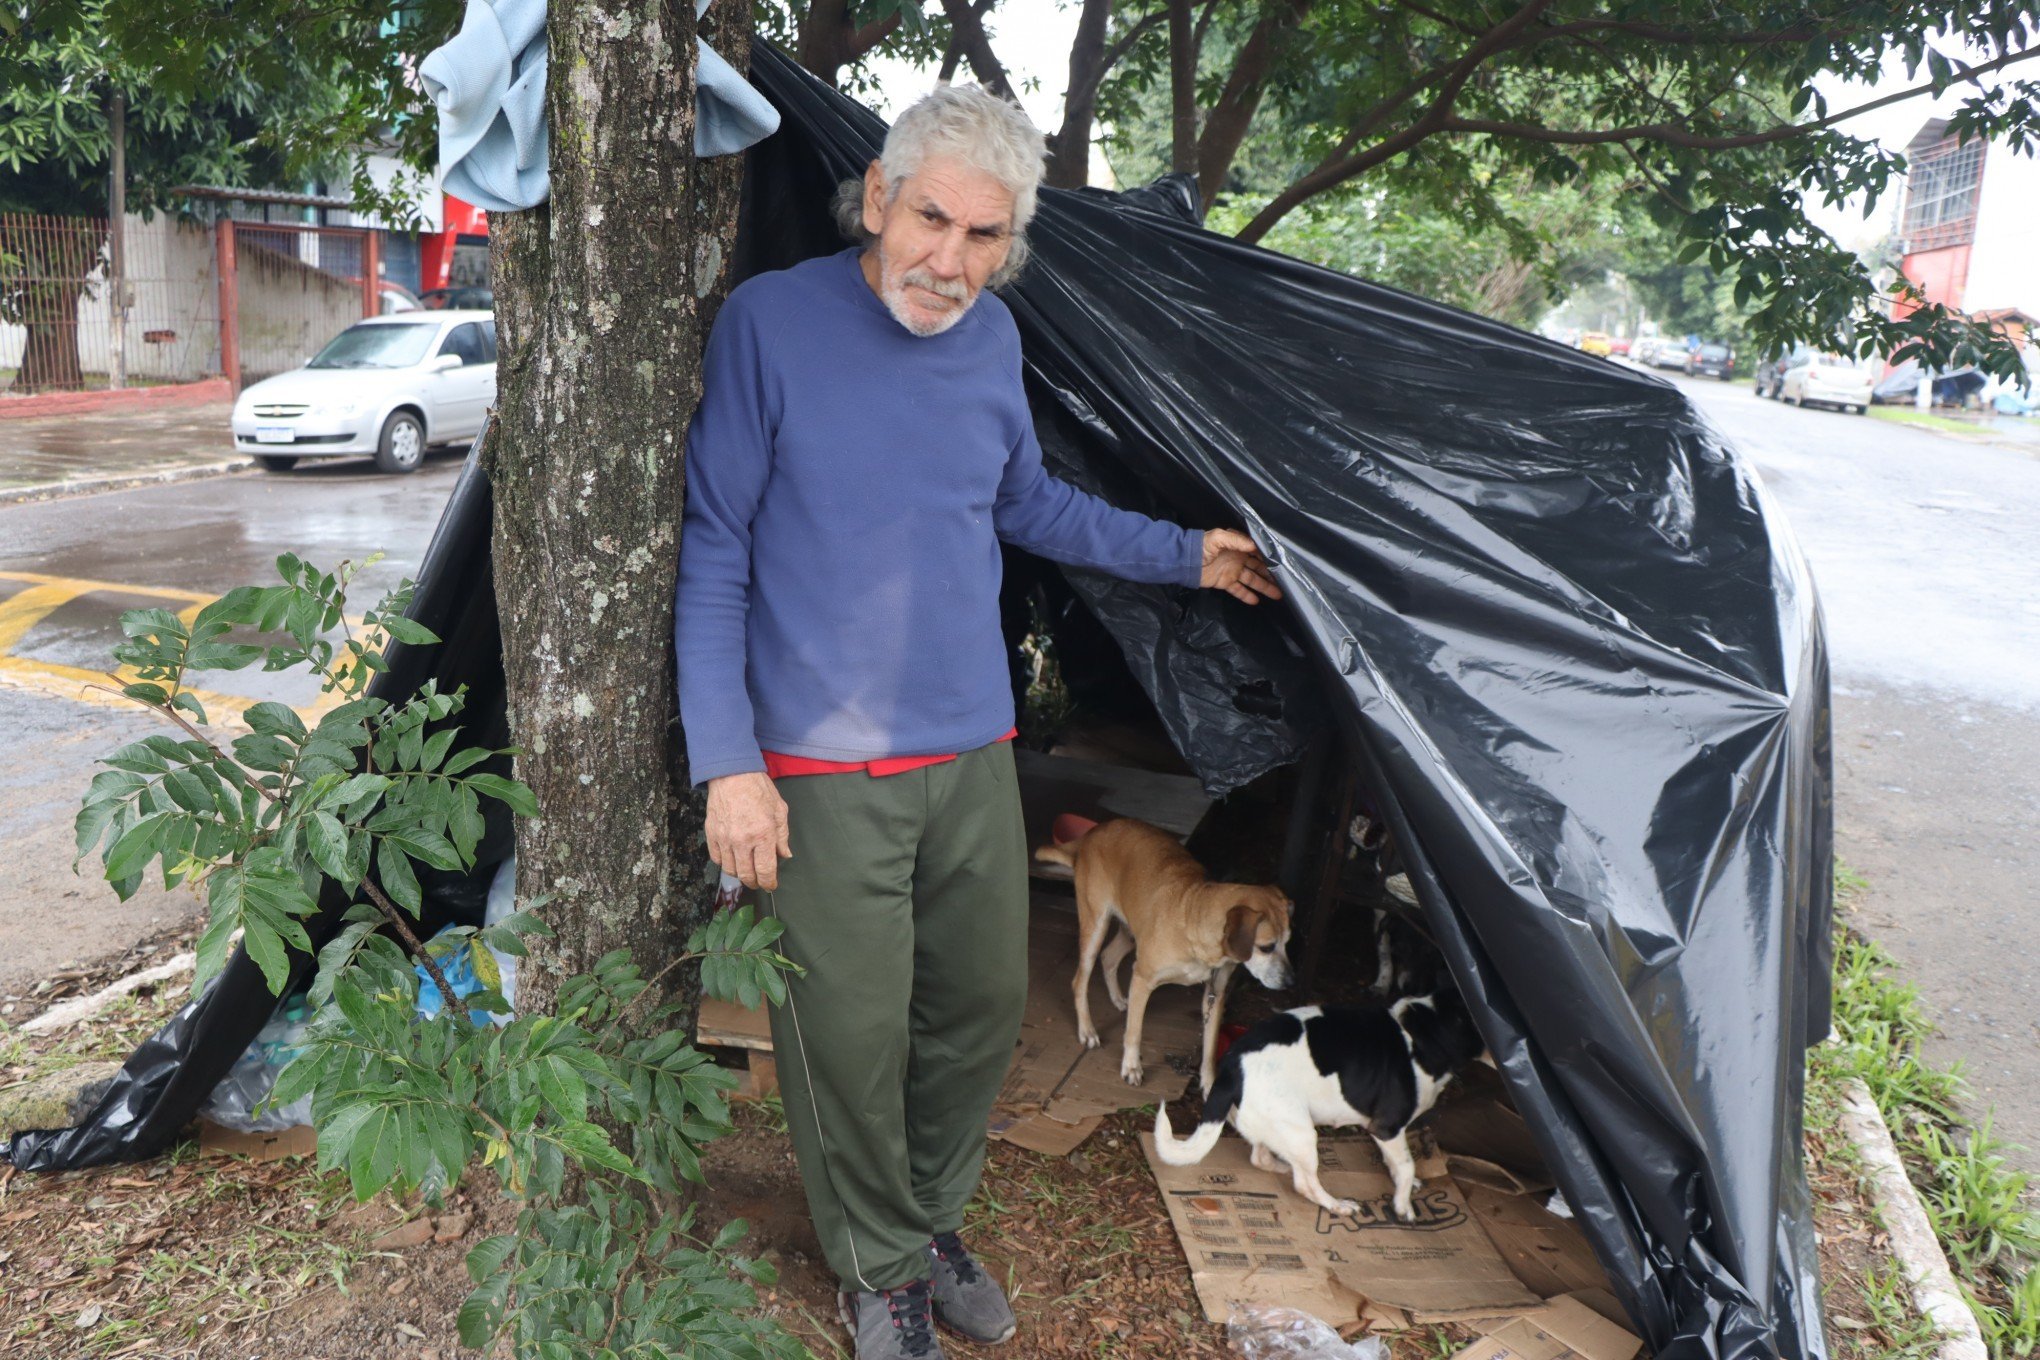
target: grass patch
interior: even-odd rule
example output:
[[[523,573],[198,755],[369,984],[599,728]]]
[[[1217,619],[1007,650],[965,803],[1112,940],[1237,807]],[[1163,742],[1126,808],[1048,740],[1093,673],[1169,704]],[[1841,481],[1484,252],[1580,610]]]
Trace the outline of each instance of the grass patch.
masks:
[[[1844,1081],[1854,1077],[1864,1082],[1884,1117],[1995,1358],[2028,1357],[2040,1346],[2040,1221],[2031,1204],[2029,1176],[2008,1163],[1987,1119],[1972,1128],[1959,1112],[1967,1091],[1959,1069],[1943,1069],[1922,1056],[1921,1045],[1931,1030],[1913,986],[1895,980],[1896,964],[1881,948],[1848,928],[1844,917],[1867,883],[1838,863],[1835,879],[1837,914],[1833,1039],[1812,1052],[1809,1070],[1809,1122],[1817,1128],[1832,1128]],[[1906,1339],[1892,1353],[1907,1354],[1932,1344],[1914,1337],[1901,1320],[1912,1308],[1897,1280],[1881,1275],[1870,1280],[1870,1311],[1903,1305],[1891,1318],[1887,1336]]]
[[[1975,434],[1979,432],[1976,422],[1920,411],[1915,408],[1873,405],[1868,412],[1872,418],[1944,433]]]

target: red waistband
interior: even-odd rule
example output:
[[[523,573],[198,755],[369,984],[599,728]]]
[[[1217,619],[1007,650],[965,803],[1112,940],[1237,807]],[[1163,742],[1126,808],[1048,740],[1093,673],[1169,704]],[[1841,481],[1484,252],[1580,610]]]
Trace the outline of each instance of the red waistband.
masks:
[[[875,777],[885,776],[956,759],[956,753],[887,757],[862,761],[842,762],[764,751],[763,755],[767,775],[775,779],[789,776],[864,771]],[[1002,741],[1017,738],[1017,727],[995,740]]]

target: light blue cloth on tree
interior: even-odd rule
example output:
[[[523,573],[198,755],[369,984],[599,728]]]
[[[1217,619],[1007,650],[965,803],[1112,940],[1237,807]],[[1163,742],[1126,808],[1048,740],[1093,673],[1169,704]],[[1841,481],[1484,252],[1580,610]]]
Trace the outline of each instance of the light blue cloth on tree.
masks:
[[[418,74],[439,109],[441,164],[446,192],[489,211],[509,211],[533,207],[548,197],[548,133],[545,115],[547,56],[545,0],[469,0],[461,32],[422,60]],[[778,112],[721,57],[697,38],[695,155],[718,156],[740,151],[778,129]],[[710,0],[697,0],[697,20]]]

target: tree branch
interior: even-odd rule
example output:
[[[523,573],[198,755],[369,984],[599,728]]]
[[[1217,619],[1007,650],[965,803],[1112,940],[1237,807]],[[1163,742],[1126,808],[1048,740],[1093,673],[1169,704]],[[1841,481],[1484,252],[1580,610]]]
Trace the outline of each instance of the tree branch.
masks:
[[[1106,50],[1099,75],[1121,60],[1143,34],[1167,18],[1167,10],[1156,10],[1142,17],[1133,24],[1114,42]],[[1209,6],[1206,12],[1207,16],[1211,12]]]
[[[1584,145],[1644,139],[1692,149],[1725,150],[1772,144],[1827,129],[1857,116],[1934,91],[1934,84],[1929,82],[1878,98],[1811,122],[1786,125],[1758,132],[1712,136],[1691,133],[1677,124],[1657,123],[1610,129],[1550,129],[1531,124],[1448,117],[1442,123],[1443,130],[1476,132],[1555,144]],[[1992,61],[1962,68],[1964,80],[2040,57],[2040,45],[2030,49],[2004,55]]]
[[[953,29],[945,46],[938,77],[938,82],[947,83],[953,81],[958,65],[964,56],[960,35]],[[980,16],[989,12],[997,0],[974,0],[974,9]]]
[[[1529,0],[1519,9],[1476,41],[1456,60],[1421,76],[1391,98],[1398,106],[1418,90],[1438,83],[1440,90],[1417,122],[1366,151],[1337,161],[1328,158],[1283,191],[1238,233],[1236,239],[1250,243],[1257,242],[1278,220],[1299,203],[1398,154],[1439,131],[1463,87],[1489,57],[1521,43],[1524,33],[1555,0]],[[1357,145],[1358,137],[1349,135],[1341,146]],[[1386,114],[1364,116],[1374,123]]]
[[[473,1023],[464,1003],[454,994],[446,978],[397,909],[373,882],[365,878],[360,884],[394,929],[407,949],[425,969],[438,988],[445,1003],[465,1021]],[[84,687],[121,695],[168,720],[204,746],[216,760],[226,763],[241,771],[252,787],[273,806],[282,807],[280,795],[264,786],[179,713],[171,708],[126,695],[121,691],[93,682]]]
[[[1527,33],[1525,15],[1545,7],[1536,1],[1492,31],[1450,67],[1424,75],[1362,116],[1365,122],[1378,125],[1384,109],[1401,105],[1418,89],[1443,79],[1444,87],[1416,122],[1360,153],[1352,150],[1360,139],[1350,134],[1336,151],[1278,195],[1238,234],[1238,240],[1256,242],[1295,206],[1394,157],[1427,138],[1442,132],[1476,133],[1560,145],[1594,145],[1644,140],[1695,150],[1728,150],[1772,144],[1822,131],[1854,117],[1933,91],[1932,81],[1875,99],[1817,120],[1742,134],[1698,135],[1680,123],[1662,122],[1599,130],[1556,129],[1506,120],[1457,118],[1450,113],[1454,100],[1476,66],[1499,51],[1592,27],[1615,27],[1611,24],[1546,26]],[[1965,81],[2040,56],[2040,46],[1959,69]],[[1790,41],[1786,34],[1742,35],[1765,41]],[[1621,25],[1627,32],[1642,26]]]
[[[903,11],[897,9],[889,15],[855,30],[849,40],[845,64],[856,61],[881,44],[899,28],[903,18]]]
[[[1294,27],[1309,13],[1313,0],[1266,0],[1252,31],[1240,47],[1222,93],[1209,112],[1197,148],[1197,169],[1202,207],[1207,211],[1221,188],[1261,102],[1282,32]]]
[[[968,0],[942,0],[943,9],[951,24],[953,34],[961,38],[962,49],[978,81],[988,89],[1004,98],[1018,101],[1004,69],[993,50],[979,13]]]

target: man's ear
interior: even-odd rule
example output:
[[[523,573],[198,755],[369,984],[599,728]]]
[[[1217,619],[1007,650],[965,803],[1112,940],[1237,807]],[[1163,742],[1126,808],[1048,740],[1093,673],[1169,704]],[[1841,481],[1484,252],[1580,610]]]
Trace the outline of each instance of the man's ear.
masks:
[[[877,236],[883,225],[886,203],[886,182],[881,162],[876,158],[869,163],[864,178],[863,221],[866,231]]]
[[[1259,918],[1259,913],[1242,903],[1229,909],[1226,920],[1226,936],[1225,951],[1227,956],[1239,962],[1249,961],[1253,955]]]

